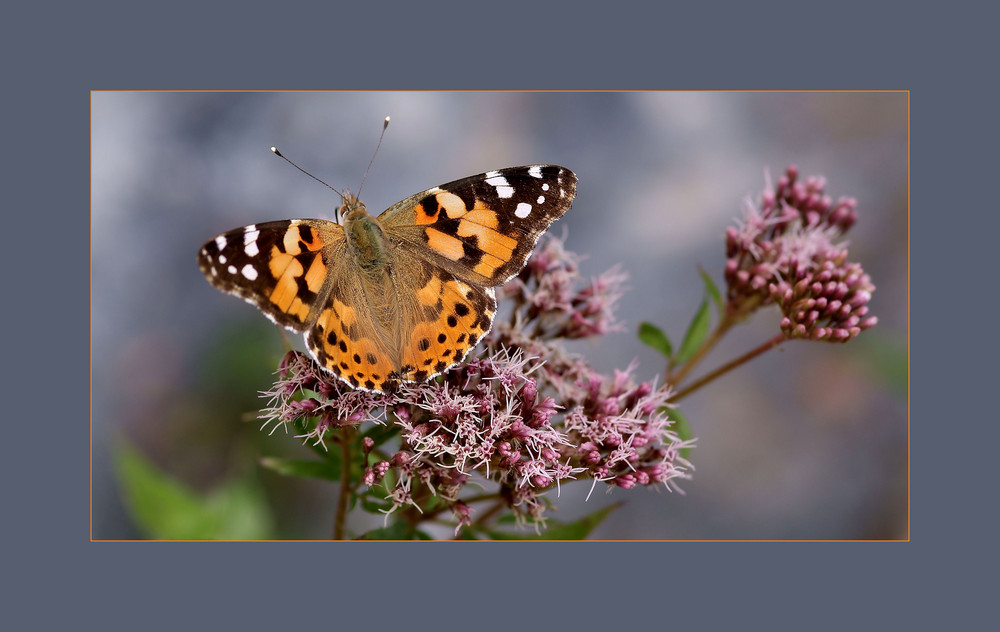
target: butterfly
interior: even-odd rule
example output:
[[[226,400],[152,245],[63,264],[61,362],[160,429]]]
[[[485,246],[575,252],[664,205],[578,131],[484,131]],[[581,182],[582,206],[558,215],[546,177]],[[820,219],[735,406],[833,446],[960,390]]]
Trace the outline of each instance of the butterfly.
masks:
[[[418,382],[432,377],[463,361],[470,350],[490,331],[497,308],[495,289],[521,271],[540,236],[571,207],[578,179],[571,170],[556,165],[529,165],[492,171],[447,183],[408,197],[373,218],[359,199],[347,193],[340,209],[342,224],[320,219],[294,219],[255,224],[224,233],[207,242],[198,253],[198,265],[211,284],[258,307],[272,322],[304,335],[306,347],[320,366],[353,388],[386,393],[401,381]]]

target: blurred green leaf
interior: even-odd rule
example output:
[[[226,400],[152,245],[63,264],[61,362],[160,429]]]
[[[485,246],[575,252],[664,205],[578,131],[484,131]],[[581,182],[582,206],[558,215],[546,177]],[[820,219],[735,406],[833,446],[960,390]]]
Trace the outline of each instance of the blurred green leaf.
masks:
[[[689,326],[676,359],[676,364],[684,364],[704,342],[710,328],[711,319],[709,303],[707,295],[702,301],[698,309]]]
[[[866,364],[872,367],[873,371],[896,396],[907,397],[909,370],[908,364],[909,352],[904,342],[871,335],[867,332],[863,332],[854,342],[860,343],[857,348],[859,353],[865,356]]]
[[[332,444],[327,446],[325,442],[317,442],[313,438],[309,438],[303,441],[303,445],[321,459],[335,464],[339,467],[341,460],[341,454],[340,447],[328,434],[324,439]],[[311,417],[309,418],[301,418],[294,423],[299,425],[301,435],[307,435],[315,429],[316,422],[316,418]]]
[[[242,320],[219,329],[206,350],[201,372],[208,382],[222,392],[236,391],[248,393],[256,399],[255,393],[261,385],[273,382],[275,369],[284,351],[281,344],[281,336],[276,335],[273,326],[253,315]]]
[[[722,298],[720,291],[712,278],[704,269],[699,266],[698,271],[701,277],[707,293],[711,298],[716,307],[718,314],[720,318],[724,316],[725,305]]]
[[[116,446],[114,456],[118,478],[123,489],[124,501],[139,528],[150,538],[168,540],[256,540],[273,538],[273,527],[265,497],[256,485],[243,481],[230,481],[207,495],[199,495],[158,469],[139,452],[123,441]]]
[[[658,327],[648,322],[641,322],[639,326],[638,335],[640,341],[658,351],[668,359],[671,359],[673,353],[672,346],[666,334]]]
[[[358,495],[361,507],[365,511],[372,514],[376,514],[387,511],[391,508],[392,504],[382,498],[378,498],[371,496],[366,496]]]
[[[341,477],[340,456],[325,461],[302,459],[290,459],[275,457],[264,457],[260,459],[260,464],[265,467],[282,475],[306,478],[316,478],[334,481],[339,481]]]
[[[389,422],[385,425],[376,424],[364,432],[362,436],[370,438],[374,441],[374,447],[378,447],[390,439],[394,437],[398,436],[398,426]]]
[[[495,540],[583,540],[613,511],[619,508],[622,503],[615,503],[568,523],[562,523],[550,520],[546,529],[539,534],[532,533],[528,534],[520,534],[511,532],[489,529],[478,530]]]
[[[364,534],[361,539],[368,540],[412,540],[418,537],[416,529],[410,524],[402,520],[396,520],[386,527],[369,531]]]
[[[267,540],[275,538],[274,527],[266,497],[258,485],[243,481],[232,481],[216,489],[206,499],[208,511],[216,517],[216,526],[214,536],[208,539],[225,540]]]
[[[668,411],[669,419],[674,422],[671,429],[676,432],[682,441],[686,441],[695,438],[686,417],[681,413],[679,408],[670,408]],[[679,452],[683,458],[688,458],[691,447],[686,447]]]

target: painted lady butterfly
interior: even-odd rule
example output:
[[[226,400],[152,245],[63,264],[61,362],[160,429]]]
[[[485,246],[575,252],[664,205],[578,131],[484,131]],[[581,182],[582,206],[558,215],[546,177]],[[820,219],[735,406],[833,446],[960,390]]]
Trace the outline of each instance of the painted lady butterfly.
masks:
[[[533,165],[503,169],[461,179],[408,197],[376,217],[369,216],[363,203],[348,194],[341,209],[343,224],[313,219],[277,221],[247,226],[220,235],[202,246],[197,262],[210,283],[257,306],[272,322],[304,334],[306,346],[321,366],[352,387],[383,392],[399,381],[423,381],[462,361],[475,344],[490,331],[497,306],[494,289],[520,272],[540,235],[572,206],[577,180],[573,171],[555,165]]]

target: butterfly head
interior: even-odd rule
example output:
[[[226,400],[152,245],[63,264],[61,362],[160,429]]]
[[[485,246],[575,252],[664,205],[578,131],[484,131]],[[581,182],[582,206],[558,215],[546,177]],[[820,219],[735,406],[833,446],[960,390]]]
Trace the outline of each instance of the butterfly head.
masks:
[[[349,216],[355,218],[362,216],[368,216],[368,212],[364,203],[348,190],[342,193],[338,192],[344,200],[338,210],[337,216],[341,218],[344,223],[345,227]]]

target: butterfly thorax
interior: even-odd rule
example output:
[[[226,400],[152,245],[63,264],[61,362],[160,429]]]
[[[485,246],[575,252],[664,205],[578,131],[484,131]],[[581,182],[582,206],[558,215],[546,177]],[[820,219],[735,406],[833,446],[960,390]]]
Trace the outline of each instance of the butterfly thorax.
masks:
[[[385,267],[388,258],[390,245],[382,229],[377,220],[368,214],[363,203],[355,199],[350,199],[344,206],[344,228],[348,244],[353,251],[357,262],[365,271],[376,272]]]

